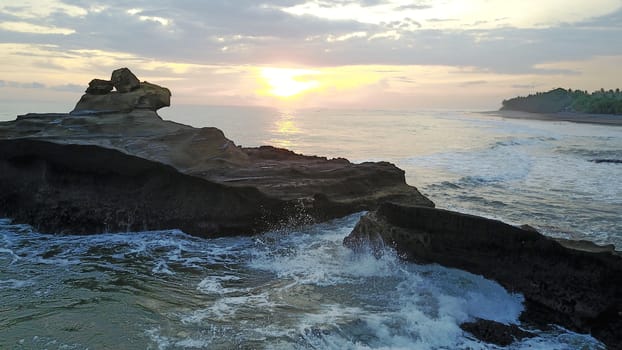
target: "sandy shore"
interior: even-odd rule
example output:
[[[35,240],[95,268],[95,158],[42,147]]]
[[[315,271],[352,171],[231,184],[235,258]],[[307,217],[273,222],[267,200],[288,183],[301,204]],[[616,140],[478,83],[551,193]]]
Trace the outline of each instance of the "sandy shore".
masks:
[[[552,113],[548,114],[532,113],[517,111],[502,110],[498,111],[485,112],[485,114],[504,118],[525,119],[539,120],[556,121],[565,121],[579,123],[584,123],[608,125],[622,126],[622,115],[596,114],[572,113],[568,112]]]

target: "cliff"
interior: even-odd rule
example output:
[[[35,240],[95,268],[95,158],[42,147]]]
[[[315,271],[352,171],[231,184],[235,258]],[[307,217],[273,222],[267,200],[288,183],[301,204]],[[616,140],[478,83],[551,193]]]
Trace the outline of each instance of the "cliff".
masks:
[[[127,68],[114,71],[110,80],[93,79],[71,114],[27,114],[9,122],[0,123],[0,215],[33,225],[43,232],[75,234],[179,228],[190,234],[201,236],[215,236],[233,234],[250,234],[287,224],[334,218],[358,211],[373,209],[384,200],[429,206],[434,204],[405,182],[403,171],[386,162],[353,164],[346,160],[302,155],[268,146],[253,148],[239,147],[216,128],[196,128],[161,119],[155,111],[170,104],[171,91],[157,85],[139,81]]]

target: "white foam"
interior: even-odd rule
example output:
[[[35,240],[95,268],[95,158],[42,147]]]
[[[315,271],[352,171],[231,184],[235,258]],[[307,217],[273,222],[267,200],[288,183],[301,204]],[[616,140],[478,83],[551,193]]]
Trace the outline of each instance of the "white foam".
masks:
[[[469,338],[459,327],[460,323],[475,318],[489,319],[505,323],[517,323],[522,306],[522,296],[509,293],[496,283],[465,272],[434,266],[420,266],[401,262],[393,251],[387,249],[379,260],[371,254],[356,254],[342,245],[342,240],[355,225],[360,214],[325,224],[306,227],[296,231],[272,233],[255,237],[203,240],[170,231],[129,234],[114,234],[86,237],[41,236],[34,234],[11,236],[3,248],[22,258],[17,265],[39,263],[46,251],[59,252],[47,260],[51,265],[83,261],[108,273],[128,273],[146,281],[155,279],[160,283],[171,283],[165,292],[177,287],[189,301],[183,305],[173,303],[165,310],[154,310],[165,322],[144,332],[158,349],[253,347],[255,341],[263,347],[273,349],[308,348],[335,349],[487,349],[495,347]],[[589,338],[560,331],[555,334],[544,333],[538,338],[519,343],[515,348],[570,348],[569,344],[591,344]],[[30,280],[0,280],[0,290],[6,286],[26,288]],[[45,297],[67,286],[55,285],[53,289],[35,291],[36,296]],[[46,266],[36,266],[44,273],[59,270]],[[188,274],[180,265],[197,268]],[[177,282],[181,280],[200,281],[192,285]],[[81,273],[70,264],[69,273]],[[153,274],[175,276],[162,278]]]
[[[152,272],[156,274],[174,275],[175,273],[169,269],[169,266],[163,261],[158,261],[152,269]]]
[[[10,264],[12,264],[19,260],[20,258],[19,256],[15,254],[13,250],[6,248],[0,248],[0,254],[5,254],[10,256],[11,260]]]
[[[312,284],[322,286],[334,285],[366,277],[393,275],[400,268],[400,264],[394,253],[389,251],[379,259],[370,254],[357,254],[342,245],[343,237],[350,232],[360,214],[357,214],[348,218],[329,224],[317,226],[309,229],[312,233],[291,235],[276,240],[271,247],[263,242],[252,252],[253,256],[249,263],[250,267],[261,270],[267,270],[272,272],[282,279],[291,279],[300,284]],[[271,241],[276,238],[271,237]]]
[[[28,287],[35,285],[35,281],[33,280],[22,280],[12,279],[9,279],[5,280],[0,280],[0,289],[20,289]]]
[[[272,309],[277,305],[269,300],[268,292],[263,292],[265,293],[236,296],[224,296],[219,298],[207,307],[193,311],[188,315],[182,316],[181,321],[184,323],[199,323],[206,319],[215,320],[230,320],[237,314],[243,310],[256,308],[265,312]]]
[[[198,284],[197,289],[203,293],[210,294],[225,294],[230,293],[245,292],[249,290],[248,288],[241,288],[225,287],[222,282],[238,281],[242,278],[232,275],[225,275],[223,276],[209,276],[205,278]]]

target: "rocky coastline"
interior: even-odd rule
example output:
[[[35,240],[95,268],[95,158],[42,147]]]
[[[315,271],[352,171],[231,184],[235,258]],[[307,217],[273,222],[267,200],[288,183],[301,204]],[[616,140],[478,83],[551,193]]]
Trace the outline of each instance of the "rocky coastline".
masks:
[[[140,81],[128,68],[114,70],[109,80],[93,79],[73,110],[67,113],[21,115],[14,121],[0,123],[0,216],[31,225],[41,232],[64,234],[95,234],[107,232],[180,229],[189,234],[204,237],[253,234],[281,227],[322,221],[368,210],[343,244],[353,249],[381,254],[386,246],[394,248],[404,260],[420,263],[435,263],[468,271],[496,281],[509,290],[525,295],[525,309],[520,319],[525,328],[542,328],[554,324],[579,332],[591,334],[612,349],[622,349],[622,257],[610,246],[602,247],[586,242],[560,241],[545,237],[529,227],[516,227],[484,218],[436,209],[434,203],[405,182],[404,171],[387,162],[350,163],[347,159],[300,155],[288,150],[266,146],[251,148],[239,147],[216,128],[196,128],[161,119],[156,110],[170,105],[171,91],[155,84]],[[464,330],[485,341],[504,346],[521,337],[530,337],[530,333],[516,326],[478,320],[462,325]]]
[[[622,345],[622,333],[618,332],[622,325],[622,256],[611,246],[598,246],[589,242],[561,241],[546,237],[530,227],[517,227],[493,220],[435,208],[405,206],[392,203],[384,203],[378,209],[363,216],[350,235],[344,239],[344,244],[352,249],[366,251],[370,249],[376,254],[381,254],[386,246],[394,248],[404,260],[425,264],[434,263],[471,272],[496,281],[508,290],[522,293],[525,298],[525,309],[520,318],[526,327],[545,328],[555,324],[580,333],[589,333],[606,344],[609,349],[620,349]],[[500,324],[496,329],[505,332]]]
[[[326,220],[373,208],[385,200],[428,206],[435,205],[404,180],[404,171],[387,162],[353,164],[346,160],[303,155],[269,146],[250,148],[239,147],[216,128],[196,128],[161,119],[155,111],[170,104],[171,91],[157,85],[140,81],[128,68],[114,70],[110,80],[93,79],[72,112],[65,114],[29,114],[20,116],[14,121],[0,123],[0,216],[11,217],[15,222],[31,224],[42,232],[70,234],[92,234],[106,232],[171,229],[177,228],[193,235],[208,237],[257,233],[280,226]]]

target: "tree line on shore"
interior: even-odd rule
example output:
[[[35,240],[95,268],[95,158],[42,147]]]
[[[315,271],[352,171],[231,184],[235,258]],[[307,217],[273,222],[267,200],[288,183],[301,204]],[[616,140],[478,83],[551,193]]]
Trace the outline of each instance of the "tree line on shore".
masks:
[[[622,115],[622,93],[619,88],[615,90],[606,90],[602,89],[589,93],[587,91],[558,88],[545,92],[539,92],[535,94],[531,94],[525,97],[521,96],[502,101],[502,110],[514,110],[539,113],[576,112],[580,113],[603,114],[615,114]]]

